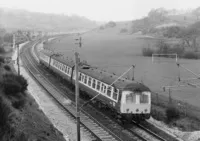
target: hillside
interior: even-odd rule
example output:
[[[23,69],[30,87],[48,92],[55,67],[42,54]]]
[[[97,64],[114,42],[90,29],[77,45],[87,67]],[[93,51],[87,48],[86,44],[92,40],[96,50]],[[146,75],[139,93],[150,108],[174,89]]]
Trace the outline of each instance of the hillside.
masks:
[[[96,31],[100,33],[115,34],[132,34],[139,33],[151,35],[159,37],[163,35],[163,29],[166,29],[170,27],[187,27],[199,21],[200,12],[199,8],[198,8],[191,10],[187,10],[183,11],[172,9],[174,10],[167,10],[163,8],[159,8],[157,9],[153,9],[149,12],[147,16],[140,19],[133,20],[131,21],[115,22],[111,21],[105,24],[103,24],[96,29]]]
[[[12,9],[4,8],[0,8],[0,26],[7,29],[13,30],[17,29],[26,30],[33,30],[52,31],[67,31],[75,29],[90,29],[95,27],[96,25],[96,23],[84,17],[76,16],[71,16],[52,14],[47,14],[41,13],[29,12],[24,10]]]
[[[194,9],[189,11],[185,10],[186,11],[171,10],[167,10],[163,8],[159,8],[157,9],[153,9],[149,12],[147,16],[143,18],[135,20],[132,21],[132,33],[134,33],[140,31],[144,34],[151,34],[157,32],[154,30],[165,28],[174,26],[185,27],[189,26],[194,23],[199,21],[200,12],[199,8]]]

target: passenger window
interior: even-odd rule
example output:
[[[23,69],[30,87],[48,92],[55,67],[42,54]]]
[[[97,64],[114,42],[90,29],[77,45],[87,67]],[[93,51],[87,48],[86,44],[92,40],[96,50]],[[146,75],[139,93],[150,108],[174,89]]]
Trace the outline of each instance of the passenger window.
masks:
[[[62,71],[66,70],[65,69],[65,65],[61,65],[64,67],[62,67]]]
[[[110,98],[111,95],[111,92],[112,88],[113,87],[109,86],[107,88],[107,94]]]
[[[66,65],[65,72],[67,74],[68,67]]]
[[[93,81],[92,87],[95,88],[96,86],[96,80],[94,78]]]
[[[83,73],[82,76],[81,81],[84,82],[84,79],[85,75]]]
[[[64,70],[62,71],[66,72],[67,67],[68,66],[64,65]]]
[[[142,94],[140,96],[140,103],[148,103],[148,95]]]
[[[100,86],[101,82],[99,81],[97,81],[97,90],[99,91],[100,90]]]
[[[91,86],[91,84],[92,78],[90,77],[89,76],[88,85]]]
[[[104,85],[104,89],[103,93],[106,93],[107,87],[107,85]]]
[[[87,76],[85,76],[84,83],[87,84]]]
[[[81,81],[82,75],[82,73],[79,73],[79,81]]]
[[[113,99],[118,100],[119,89],[114,89],[113,98]]]
[[[105,87],[104,83],[102,83],[101,90],[102,93],[104,93],[104,85]]]
[[[76,75],[74,71],[73,73],[73,79],[75,79],[75,75]]]
[[[132,93],[128,94],[126,96],[126,103],[136,103],[136,94]]]

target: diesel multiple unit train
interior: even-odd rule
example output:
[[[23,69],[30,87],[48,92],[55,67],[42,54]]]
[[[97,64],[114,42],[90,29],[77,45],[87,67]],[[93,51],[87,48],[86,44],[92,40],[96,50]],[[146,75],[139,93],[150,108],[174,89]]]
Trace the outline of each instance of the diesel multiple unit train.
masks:
[[[80,66],[78,76],[79,80],[79,84],[80,90],[85,92],[88,96],[93,97],[98,95],[94,100],[99,104],[110,109],[116,114],[116,117],[120,117],[120,119],[127,120],[142,120],[150,118],[151,106],[151,92],[149,88],[144,85],[140,83],[122,78],[118,79],[118,76],[109,73],[96,68],[89,67],[85,68]],[[44,65],[63,78],[73,83],[73,85],[75,80],[74,65],[73,61],[65,59],[62,57],[54,54],[48,51],[42,50],[41,49],[39,57],[40,63]],[[114,84],[111,84],[116,80],[117,80]]]

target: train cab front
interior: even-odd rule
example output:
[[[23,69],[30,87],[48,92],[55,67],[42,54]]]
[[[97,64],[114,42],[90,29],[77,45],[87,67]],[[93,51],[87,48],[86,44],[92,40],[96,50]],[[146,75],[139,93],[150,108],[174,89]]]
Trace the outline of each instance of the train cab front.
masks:
[[[150,91],[136,92],[125,90],[126,91],[122,91],[121,104],[120,111],[123,117],[128,120],[142,121],[142,120],[150,118],[151,106],[151,93]]]

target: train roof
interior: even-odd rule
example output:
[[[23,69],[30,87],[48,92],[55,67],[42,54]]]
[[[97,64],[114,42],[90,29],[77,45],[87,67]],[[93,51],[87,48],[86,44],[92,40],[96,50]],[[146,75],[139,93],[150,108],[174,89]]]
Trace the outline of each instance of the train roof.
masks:
[[[118,76],[99,69],[95,67],[93,67],[89,65],[80,65],[83,67],[79,67],[79,71],[87,75],[93,77],[91,78],[96,78],[98,80],[110,85],[120,76]],[[129,79],[120,78],[111,86],[114,86],[116,88],[125,90],[138,91],[150,91],[150,89],[141,83],[135,81],[127,80]],[[59,55],[57,56],[52,56],[52,58],[70,67],[73,67],[74,65],[74,61]],[[48,51],[41,51],[44,53],[49,56],[53,54],[52,52]]]

